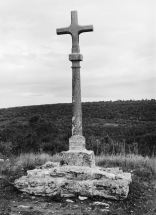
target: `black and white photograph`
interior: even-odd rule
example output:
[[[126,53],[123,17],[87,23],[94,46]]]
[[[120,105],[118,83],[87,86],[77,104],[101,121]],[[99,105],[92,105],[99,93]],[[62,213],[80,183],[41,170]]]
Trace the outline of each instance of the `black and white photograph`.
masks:
[[[0,0],[0,215],[139,215],[156,215],[156,0],[150,0],[14,0]]]

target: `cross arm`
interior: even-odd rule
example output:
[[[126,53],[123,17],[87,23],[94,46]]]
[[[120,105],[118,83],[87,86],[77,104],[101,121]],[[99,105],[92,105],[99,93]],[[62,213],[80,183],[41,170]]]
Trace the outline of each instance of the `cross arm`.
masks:
[[[69,27],[65,28],[61,28],[57,29],[56,30],[57,35],[66,34],[71,34],[69,28]]]
[[[87,26],[79,26],[79,30],[78,33],[80,34],[84,32],[89,32],[93,31],[93,25],[89,25]]]

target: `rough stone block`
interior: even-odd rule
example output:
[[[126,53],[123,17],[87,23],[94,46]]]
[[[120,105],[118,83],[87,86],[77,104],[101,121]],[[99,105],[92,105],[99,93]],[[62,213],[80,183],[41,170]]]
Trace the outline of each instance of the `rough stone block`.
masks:
[[[67,165],[74,166],[83,166],[94,167],[95,165],[95,156],[93,151],[91,151],[84,149],[84,150],[80,151],[82,150],[72,150],[61,152],[62,156],[62,163]]]
[[[97,167],[92,168],[83,166],[80,167],[76,166],[69,166],[67,165],[63,166],[51,165],[56,167],[50,167],[49,163],[39,168],[41,169],[36,169],[27,171],[28,175],[15,180],[14,185],[21,191],[31,194],[46,196],[52,196],[59,195],[63,197],[73,197],[78,195],[82,196],[91,197],[95,196],[100,197],[111,199],[121,200],[127,198],[129,190],[129,184],[132,182],[131,173],[123,173],[123,171],[116,168],[108,168],[110,169]]]
[[[73,135],[69,140],[69,150],[84,150],[85,148],[85,138],[83,136],[79,135]]]

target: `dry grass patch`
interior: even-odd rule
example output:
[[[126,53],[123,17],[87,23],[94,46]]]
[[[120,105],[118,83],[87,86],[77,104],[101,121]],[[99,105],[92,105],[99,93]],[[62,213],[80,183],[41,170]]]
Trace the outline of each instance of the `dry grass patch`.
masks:
[[[26,154],[22,154],[15,158],[15,164],[17,165],[21,165],[23,168],[29,170],[27,169],[32,169],[36,167],[36,166],[40,166],[44,164],[48,161],[57,162],[59,162],[61,159],[60,155],[58,154],[53,155],[53,156],[47,153],[35,153],[37,154],[32,153],[28,153]]]
[[[61,158],[58,153],[52,156],[52,155],[45,153],[35,153],[37,154],[32,153],[28,153],[26,154],[22,154],[16,157],[11,157],[9,161],[0,164],[0,176],[3,177],[7,177],[8,180],[12,181],[26,174],[26,171],[29,170],[36,168],[36,166],[40,166],[46,163],[47,161],[58,162],[62,159]]]
[[[156,177],[156,157],[151,158],[146,156],[147,157],[144,157],[140,155],[128,154],[130,155],[104,155],[96,156],[96,164],[97,166],[108,167],[121,167],[121,169],[125,170],[130,171],[132,170],[135,174],[136,175],[144,177]],[[36,168],[36,166],[40,166],[46,163],[47,161],[58,162],[61,160],[61,156],[58,154],[53,155],[53,156],[47,153],[29,153],[25,154],[22,154],[16,157],[14,157],[10,158],[10,162],[5,162],[1,164],[0,165],[0,174],[1,176],[5,176],[11,181],[22,176],[22,175],[26,174],[26,171],[29,170]]]
[[[144,157],[140,155],[130,154],[126,155],[105,155],[97,156],[96,159],[96,165],[106,167],[112,167],[117,166],[127,170],[134,170],[137,175],[148,177],[156,176],[156,157],[151,157],[153,158],[147,157],[149,156]]]

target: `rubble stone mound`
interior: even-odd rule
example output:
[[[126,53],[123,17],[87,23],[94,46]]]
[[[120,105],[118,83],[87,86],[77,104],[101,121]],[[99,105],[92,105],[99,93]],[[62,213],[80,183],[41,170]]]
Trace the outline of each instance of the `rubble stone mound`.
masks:
[[[61,166],[59,162],[52,162],[48,161],[44,165],[33,170],[27,170],[27,176],[23,176],[15,181],[14,184],[20,191],[25,192],[31,194],[45,196],[51,196],[70,197],[75,197],[79,195],[84,196],[91,197],[95,196],[118,200],[121,200],[126,198],[128,194],[129,190],[129,185],[132,181],[131,177],[131,173],[125,173],[117,167],[118,168],[102,168],[97,166],[93,167],[83,166],[77,166],[63,165]]]

